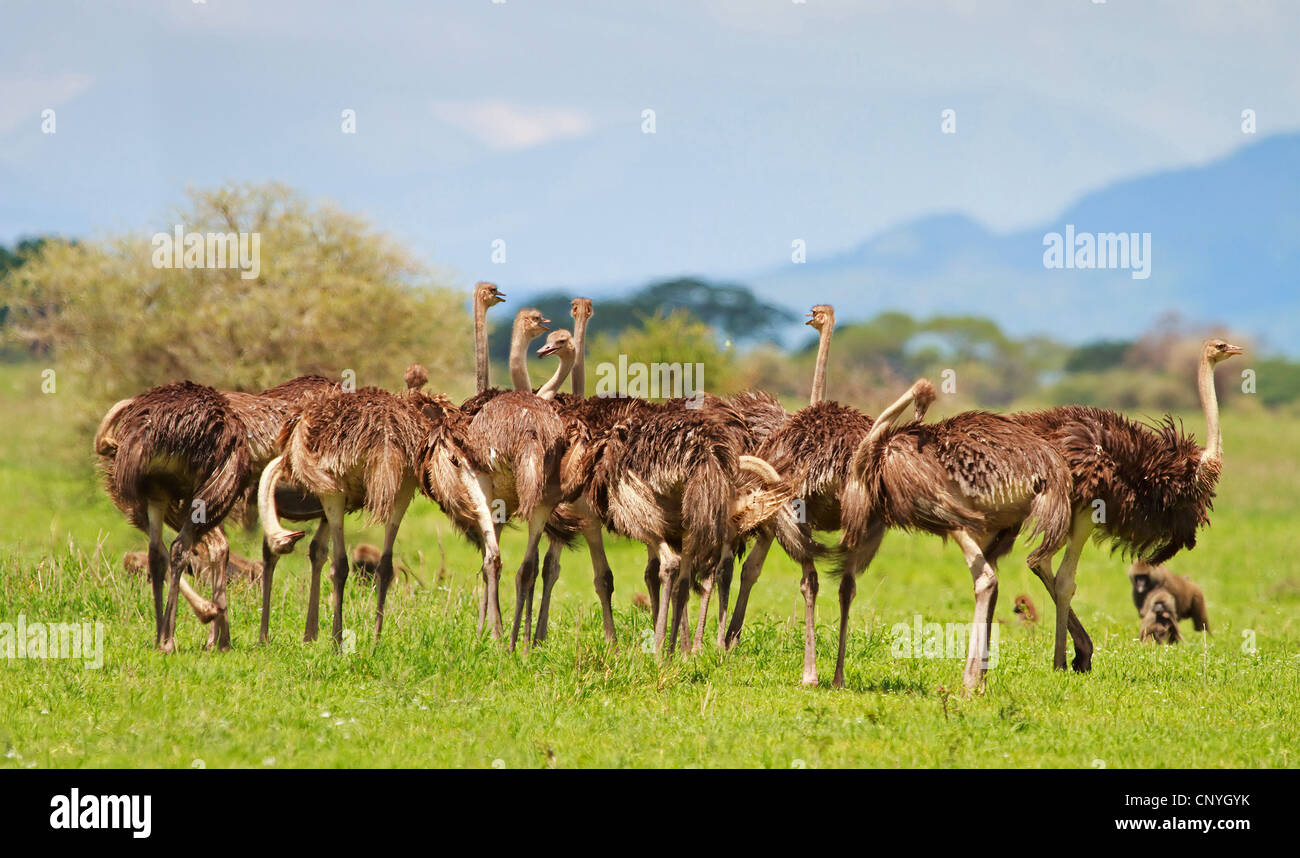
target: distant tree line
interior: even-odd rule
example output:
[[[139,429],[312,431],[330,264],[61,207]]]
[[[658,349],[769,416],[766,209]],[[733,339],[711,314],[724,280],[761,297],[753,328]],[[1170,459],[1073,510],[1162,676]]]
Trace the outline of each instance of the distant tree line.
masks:
[[[0,249],[0,360],[43,360],[77,391],[88,412],[145,387],[184,376],[225,388],[256,390],[308,371],[336,377],[350,369],[359,383],[397,387],[406,363],[421,360],[438,388],[456,397],[470,393],[474,384],[467,294],[430,281],[410,253],[361,219],[326,206],[313,206],[282,185],[233,185],[192,194],[178,221],[194,232],[258,231],[262,260],[257,277],[245,280],[237,270],[156,268],[147,235],[124,235],[89,242],[37,237]],[[828,395],[874,412],[922,374],[951,394],[943,403],[948,409],[1076,402],[1141,411],[1190,410],[1197,408],[1194,377],[1198,342],[1212,331],[1173,317],[1162,318],[1142,337],[1070,346],[1045,337],[1013,337],[988,318],[948,314],[923,319],[888,311],[868,320],[839,320],[832,345]],[[602,364],[616,365],[621,354],[629,361],[702,364],[705,390],[722,394],[754,386],[772,392],[794,408],[807,399],[818,340],[813,330],[793,348],[780,345],[798,316],[760,299],[744,284],[681,278],[654,282],[622,296],[591,295],[597,302],[588,342],[588,393],[594,393]],[[1243,395],[1242,370],[1252,370],[1257,403],[1300,408],[1300,363],[1250,355],[1218,389],[1224,400]],[[496,383],[504,383],[512,312],[525,304],[539,307],[557,327],[570,327],[570,292],[558,290],[508,304],[492,312],[490,341]],[[552,369],[534,358],[536,380]]]

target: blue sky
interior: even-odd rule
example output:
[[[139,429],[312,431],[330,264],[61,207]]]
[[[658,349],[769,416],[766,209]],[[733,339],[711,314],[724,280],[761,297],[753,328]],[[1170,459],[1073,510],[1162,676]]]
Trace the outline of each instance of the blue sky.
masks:
[[[1153,170],[1207,162],[1242,145],[1241,110],[1256,110],[1260,136],[1300,129],[1300,16],[1292,3],[1123,0],[844,2],[837,0],[704,0],[700,2],[253,2],[249,0],[6,3],[6,49],[0,57],[0,241],[50,231],[76,235],[165,230],[186,186],[273,178],[367,216],[459,284],[487,278],[515,288],[612,286],[683,272],[742,276],[788,261],[792,238],[805,239],[810,261],[841,251],[894,224],[927,213],[958,211],[999,232],[1050,219],[1085,191]],[[356,110],[357,134],[340,133],[340,111]],[[57,134],[41,134],[40,113],[57,110]],[[490,264],[493,240],[506,240],[507,264]],[[957,112],[957,134],[940,133],[940,113]],[[656,134],[642,134],[642,110],[655,110]]]

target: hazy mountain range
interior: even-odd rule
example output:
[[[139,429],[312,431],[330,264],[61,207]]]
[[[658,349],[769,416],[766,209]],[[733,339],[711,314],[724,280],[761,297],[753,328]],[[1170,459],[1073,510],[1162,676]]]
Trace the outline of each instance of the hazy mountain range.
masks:
[[[993,233],[962,214],[942,214],[916,219],[878,233],[852,249],[819,260],[810,250],[807,262],[740,277],[765,299],[800,310],[819,300],[835,304],[840,318],[861,318],[892,308],[916,315],[972,313],[993,317],[1012,333],[1045,333],[1070,342],[1134,335],[1170,309],[1192,320],[1213,322],[1260,337],[1260,344],[1292,354],[1300,352],[1300,325],[1300,134],[1267,138],[1207,165],[1147,175],[1115,183],[1082,197],[1058,216],[1034,228],[1012,233]],[[1065,232],[1068,224],[1078,233],[1150,233],[1150,270],[1147,279],[1134,279],[1130,270],[1056,269],[1044,267],[1044,235]]]

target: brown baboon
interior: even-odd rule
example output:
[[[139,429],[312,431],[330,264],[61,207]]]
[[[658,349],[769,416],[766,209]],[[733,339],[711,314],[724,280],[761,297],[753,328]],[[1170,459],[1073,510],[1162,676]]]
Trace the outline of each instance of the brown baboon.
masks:
[[[1142,619],[1142,631],[1147,628],[1149,614],[1156,609],[1155,605],[1165,605],[1173,617],[1173,623],[1190,617],[1196,631],[1209,631],[1205,598],[1201,588],[1185,576],[1175,575],[1163,566],[1154,566],[1140,560],[1133,563],[1128,573],[1132,583],[1132,597]],[[1142,639],[1147,639],[1144,633]]]
[[[1149,591],[1141,612],[1140,633],[1140,640],[1144,642],[1150,638],[1161,644],[1175,644],[1182,641],[1174,609],[1175,600],[1172,594],[1163,587]]]

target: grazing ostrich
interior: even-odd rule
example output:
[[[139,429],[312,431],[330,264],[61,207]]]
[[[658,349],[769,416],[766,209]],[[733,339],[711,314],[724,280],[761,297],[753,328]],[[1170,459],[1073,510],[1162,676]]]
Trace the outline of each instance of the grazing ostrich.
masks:
[[[393,576],[392,550],[400,523],[420,481],[420,466],[431,423],[421,404],[433,398],[422,395],[402,397],[376,387],[362,387],[353,392],[333,392],[305,400],[282,426],[278,445],[283,452],[268,464],[261,477],[258,493],[259,517],[270,549],[277,554],[288,553],[304,532],[286,530],[279,522],[275,487],[282,477],[311,493],[319,500],[332,541],[332,637],[336,644],[341,644],[343,593],[349,570],[343,523],[346,512],[366,509],[372,521],[385,524],[383,551],[376,573],[378,584],[375,635],[378,640],[382,631],[386,595]]]
[[[1046,561],[1064,546],[1071,533],[1070,471],[1053,446],[1012,419],[983,412],[967,412],[930,425],[913,421],[898,428],[892,425],[916,397],[931,398],[934,389],[924,379],[882,413],[854,452],[844,493],[840,604],[840,632],[834,685],[842,688],[850,606],[856,591],[856,579],[873,559],[886,529],[919,530],[955,539],[962,551],[974,583],[975,610],[963,683],[968,690],[980,686],[987,667],[989,637],[998,588],[996,570],[984,552],[1007,532],[1018,532],[1029,519],[1035,523],[1030,536],[1041,538],[1029,557],[1031,565]]]
[[[565,350],[549,345],[541,350],[546,354],[561,354],[561,364],[555,375],[534,395],[525,362],[528,343],[548,330],[547,321],[537,309],[526,308],[518,312],[513,326],[510,361],[514,390],[503,392],[486,401],[469,422],[467,442],[487,468],[478,475],[483,495],[503,505],[504,518],[497,526],[517,513],[528,525],[528,542],[524,559],[516,577],[516,607],[509,648],[516,644],[526,602],[537,575],[539,541],[556,506],[561,500],[561,460],[566,444],[566,426],[551,401],[572,365],[572,347]],[[489,620],[493,638],[501,634],[498,586],[500,563],[485,563],[485,593],[480,605],[479,633]],[[532,619],[529,605],[525,643],[531,643]]]
[[[847,474],[854,451],[873,426],[871,417],[852,408],[824,398],[830,342],[836,320],[831,305],[814,305],[806,323],[819,331],[819,343],[809,406],[795,413],[766,440],[757,453],[791,482],[794,496],[802,501],[803,520],[797,522],[792,508],[778,513],[760,533],[742,567],[741,583],[733,614],[726,631],[725,643],[728,648],[735,647],[742,629],[750,592],[758,578],[774,538],[779,539],[784,549],[802,568],[800,589],[805,599],[805,648],[802,681],[804,685],[817,685],[815,638],[815,606],[818,589],[818,576],[814,560],[821,551],[811,532],[840,530]],[[923,390],[916,404],[921,410],[929,403]]]
[[[1207,524],[1222,464],[1222,438],[1213,369],[1220,362],[1243,352],[1242,348],[1215,337],[1204,342],[1198,364],[1198,392],[1206,424],[1207,446],[1202,448],[1168,417],[1155,426],[1141,424],[1116,412],[1093,407],[1067,406],[1010,416],[1052,445],[1066,461],[1072,474],[1074,515],[1070,544],[1055,577],[1048,559],[1042,559],[1031,567],[1052,596],[1057,610],[1054,666],[1060,670],[1066,667],[1066,633],[1072,638],[1075,650],[1072,669],[1084,673],[1091,668],[1092,642],[1070,607],[1079,557],[1090,535],[1153,565],[1163,564],[1180,550],[1194,548],[1198,529]]]
[[[321,376],[309,375],[295,378],[257,394],[228,391],[225,395],[245,425],[250,455],[250,493],[255,496],[259,479],[268,464],[280,454],[279,439],[280,433],[290,414],[311,398],[340,391],[339,384]],[[323,522],[323,511],[315,497],[288,486],[277,486],[275,499],[279,516],[296,521],[319,521],[308,551],[311,570],[309,601],[303,641],[314,641],[318,633],[321,571],[328,556],[328,529]],[[274,575],[279,556],[264,537],[262,545],[262,601],[259,641],[264,644],[269,641],[269,619]]]
[[[110,497],[131,523],[149,536],[148,563],[155,610],[155,641],[160,650],[171,653],[175,647],[175,619],[183,569],[191,563],[191,551],[197,542],[215,531],[240,499],[250,471],[248,449],[242,437],[243,425],[225,397],[214,389],[186,381],[155,387],[131,399],[116,404],[102,420],[93,446],[100,457]],[[208,645],[227,650],[230,644],[225,591],[228,546],[223,534],[210,540],[215,615]],[[163,551],[162,530],[165,523],[179,532],[170,549],[170,585],[164,610],[163,590],[169,562]]]

